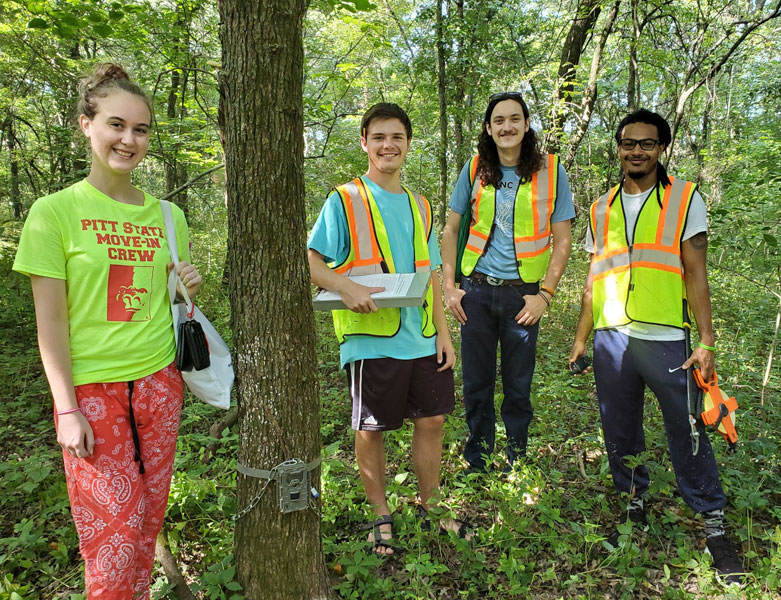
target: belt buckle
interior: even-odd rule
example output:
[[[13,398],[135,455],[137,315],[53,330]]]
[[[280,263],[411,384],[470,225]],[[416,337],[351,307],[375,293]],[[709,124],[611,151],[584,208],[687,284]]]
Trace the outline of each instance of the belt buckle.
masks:
[[[489,285],[494,286],[501,286],[504,282],[504,280],[492,276],[486,275],[486,281]]]

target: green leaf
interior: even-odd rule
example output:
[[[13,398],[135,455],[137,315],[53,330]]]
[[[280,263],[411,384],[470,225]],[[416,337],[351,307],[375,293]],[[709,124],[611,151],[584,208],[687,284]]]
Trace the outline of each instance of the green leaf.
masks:
[[[46,29],[50,26],[44,19],[38,18],[32,18],[27,24],[27,28],[32,29]]]
[[[763,237],[766,243],[771,246],[775,247],[778,245],[775,237],[767,233],[766,232],[763,236]]]
[[[46,6],[44,2],[36,1],[31,1],[27,3],[27,9],[31,14],[36,15],[40,15],[45,13]]]
[[[93,26],[93,31],[98,35],[102,37],[109,37],[114,31],[112,27],[106,23],[101,23]]]
[[[407,478],[409,474],[408,472],[403,472],[397,474],[394,479],[397,484],[402,484]]]
[[[76,27],[81,26],[81,20],[72,14],[68,13],[61,17],[61,22],[67,25]]]
[[[670,569],[668,565],[664,563],[663,568],[665,576],[665,579],[669,579],[670,577]]]
[[[109,18],[114,21],[122,20],[125,14],[124,11],[120,10],[114,9],[109,11]]]
[[[217,585],[221,584],[220,578],[218,574],[213,572],[207,572],[204,574],[204,578],[207,584],[213,585]]]
[[[45,479],[51,473],[51,469],[45,466],[40,468],[32,470],[28,473],[29,476],[34,482],[39,483]]]

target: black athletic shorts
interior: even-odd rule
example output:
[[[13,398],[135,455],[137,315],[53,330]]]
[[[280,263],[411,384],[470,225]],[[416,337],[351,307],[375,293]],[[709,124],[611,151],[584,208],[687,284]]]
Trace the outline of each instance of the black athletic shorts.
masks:
[[[435,355],[407,360],[388,358],[365,359],[346,364],[349,394],[352,399],[352,429],[357,430],[380,431],[397,429],[402,426],[403,420],[434,416],[450,413],[454,408],[454,391],[453,368],[437,373],[438,364]]]

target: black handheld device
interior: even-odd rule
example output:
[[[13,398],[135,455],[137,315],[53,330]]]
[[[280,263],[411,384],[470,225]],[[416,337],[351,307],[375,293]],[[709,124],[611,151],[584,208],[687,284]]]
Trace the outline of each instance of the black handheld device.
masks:
[[[571,374],[576,375],[581,373],[587,368],[591,365],[591,361],[589,357],[585,354],[579,357],[574,361],[570,365],[570,370]]]

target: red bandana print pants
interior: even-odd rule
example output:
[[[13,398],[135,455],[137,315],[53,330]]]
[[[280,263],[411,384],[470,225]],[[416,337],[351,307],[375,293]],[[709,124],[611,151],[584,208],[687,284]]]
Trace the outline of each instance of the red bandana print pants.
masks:
[[[132,406],[139,438],[140,456],[145,468],[143,476],[139,471],[139,462],[133,460],[135,448],[131,430],[128,382],[85,384],[75,388],[80,409],[91,425],[95,438],[94,454],[86,458],[76,458],[63,452],[66,477],[72,513],[80,541],[80,551],[85,563],[85,586],[88,599],[130,600],[148,599],[151,572],[153,567],[156,537],[162,526],[170,488],[183,394],[183,381],[175,363],[133,383]]]

